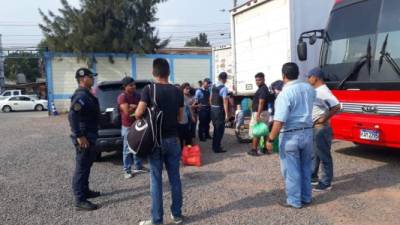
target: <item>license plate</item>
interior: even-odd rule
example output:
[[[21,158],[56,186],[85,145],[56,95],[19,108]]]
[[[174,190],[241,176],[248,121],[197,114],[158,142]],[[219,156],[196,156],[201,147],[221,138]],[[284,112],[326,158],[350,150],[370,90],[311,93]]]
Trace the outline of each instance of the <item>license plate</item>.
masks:
[[[367,130],[361,129],[360,132],[360,139],[376,141],[379,141],[380,134],[379,131],[373,130]]]

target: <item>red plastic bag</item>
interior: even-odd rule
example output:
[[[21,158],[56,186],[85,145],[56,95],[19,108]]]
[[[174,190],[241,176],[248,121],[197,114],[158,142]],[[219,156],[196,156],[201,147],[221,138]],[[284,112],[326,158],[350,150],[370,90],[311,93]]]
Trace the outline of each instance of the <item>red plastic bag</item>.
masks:
[[[182,152],[182,161],[184,165],[191,166],[196,166],[200,167],[201,165],[201,151],[199,146],[197,145],[193,145],[195,146],[187,145],[189,146],[184,146]]]

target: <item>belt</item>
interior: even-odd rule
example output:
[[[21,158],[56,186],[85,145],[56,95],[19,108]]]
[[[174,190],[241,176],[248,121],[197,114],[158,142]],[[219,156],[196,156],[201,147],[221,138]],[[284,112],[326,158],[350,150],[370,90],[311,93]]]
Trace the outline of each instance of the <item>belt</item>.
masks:
[[[309,129],[313,129],[313,127],[305,127],[303,128],[298,128],[282,131],[279,133],[287,133],[292,132],[305,130]]]

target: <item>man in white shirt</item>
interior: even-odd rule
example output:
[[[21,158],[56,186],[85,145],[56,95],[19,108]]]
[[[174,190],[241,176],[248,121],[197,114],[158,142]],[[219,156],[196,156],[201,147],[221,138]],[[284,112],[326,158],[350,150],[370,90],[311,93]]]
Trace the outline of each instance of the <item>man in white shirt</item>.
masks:
[[[319,68],[313,68],[307,75],[308,81],[316,90],[316,98],[314,102],[312,117],[314,126],[313,131],[314,139],[312,161],[313,171],[312,176],[313,190],[316,191],[323,191],[330,190],[333,177],[333,163],[331,154],[332,132],[330,125],[330,118],[340,110],[340,104],[336,97],[332,93],[326,85],[324,81],[324,72]],[[319,164],[322,163],[322,171],[323,173],[320,179],[318,179]]]

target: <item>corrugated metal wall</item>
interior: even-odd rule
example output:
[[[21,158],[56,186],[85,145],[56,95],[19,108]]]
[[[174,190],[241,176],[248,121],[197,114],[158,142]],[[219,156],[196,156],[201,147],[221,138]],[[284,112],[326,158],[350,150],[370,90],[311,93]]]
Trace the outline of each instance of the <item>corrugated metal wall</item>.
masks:
[[[173,83],[179,83],[188,82],[197,86],[197,81],[206,78],[212,78],[212,64],[211,55],[178,55],[164,54],[144,55],[133,55],[119,54],[113,54],[112,61],[110,62],[109,54],[105,53],[101,54],[93,54],[96,60],[91,69],[99,74],[95,82],[118,80],[125,76],[131,76],[135,79],[152,79],[152,63],[154,59],[160,57],[165,58],[169,61],[171,69],[170,80]],[[70,98],[77,87],[75,76],[75,71],[81,67],[87,67],[86,61],[77,59],[76,55],[63,53],[46,53],[46,70],[48,85],[49,108],[51,109],[51,103],[54,103],[58,111],[63,112],[68,110],[70,102]]]

